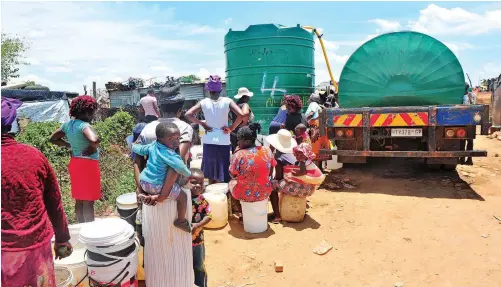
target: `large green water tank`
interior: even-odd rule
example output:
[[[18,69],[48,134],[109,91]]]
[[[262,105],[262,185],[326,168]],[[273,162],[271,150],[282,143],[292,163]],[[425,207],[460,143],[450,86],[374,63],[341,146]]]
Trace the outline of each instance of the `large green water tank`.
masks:
[[[366,107],[410,106],[461,104],[464,91],[465,78],[462,67],[453,52],[441,42],[427,35],[420,33],[407,31],[384,34],[370,40],[357,49],[351,56],[342,70],[339,83],[339,99],[341,107],[345,108]]]
[[[270,24],[249,26],[245,31],[236,31],[230,30],[225,37],[226,73],[226,80],[227,96],[234,97],[240,87],[246,87],[255,95],[251,98],[250,105],[256,120],[261,123],[263,129],[262,133],[267,134],[269,124],[276,114],[284,94],[293,94],[300,95],[305,105],[307,104],[309,95],[313,92],[315,80],[314,67],[314,37],[313,33],[304,29],[299,25],[292,27]]]

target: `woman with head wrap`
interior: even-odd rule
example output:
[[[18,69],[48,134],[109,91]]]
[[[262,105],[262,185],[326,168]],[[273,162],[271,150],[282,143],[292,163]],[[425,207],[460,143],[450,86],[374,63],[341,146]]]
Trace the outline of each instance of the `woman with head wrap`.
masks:
[[[318,167],[312,162],[315,156],[310,145],[306,143],[303,143],[293,148],[294,155],[297,161],[295,165],[284,166],[284,179],[280,181],[276,181],[274,185],[278,188],[278,192],[292,196],[299,197],[304,197],[311,196],[320,184],[324,181],[325,177]]]
[[[231,150],[230,133],[236,129],[244,117],[242,110],[234,101],[226,97],[219,97],[222,90],[222,84],[219,76],[210,76],[205,88],[209,93],[209,97],[204,99],[188,110],[185,116],[190,122],[198,124],[204,127],[206,133],[203,137],[203,148],[202,169],[204,174],[209,180],[210,184],[221,182],[228,182],[230,178],[228,171],[229,167]],[[234,112],[237,116],[231,127],[228,127],[229,115],[230,111]],[[194,116],[202,110],[206,121],[201,121]]]
[[[229,185],[232,196],[236,201],[236,205],[240,213],[242,212],[240,204],[240,201],[249,202],[256,202],[268,199],[273,189],[271,182],[271,173],[276,163],[274,156],[270,148],[262,146],[256,147],[255,143],[258,132],[254,125],[249,126],[244,126],[240,128],[237,135],[238,141],[238,147],[232,157],[229,171],[232,178]]]
[[[1,104],[1,177],[2,194],[1,203],[1,258],[2,262],[1,273],[1,285],[8,287],[31,286],[56,286],[51,239],[55,232],[55,244],[54,249],[56,258],[63,258],[71,255],[72,248],[69,242],[70,237],[65,213],[63,207],[60,190],[55,173],[45,156],[36,148],[23,144],[18,143],[9,132],[16,117],[16,109],[21,105],[20,101],[1,97]]]
[[[89,96],[84,95],[76,98],[71,102],[70,109],[70,115],[72,119],[64,124],[52,134],[50,140],[53,144],[64,147],[71,148],[71,158],[68,168],[71,182],[72,196],[75,200],[75,210],[77,222],[81,223],[94,221],[94,202],[101,197],[100,169],[99,164],[99,140],[90,123],[93,119],[97,108],[97,103],[95,99]]]
[[[301,112],[303,105],[301,100],[298,95],[290,95],[285,97],[285,103],[287,111],[287,114],[285,122],[282,127],[292,132],[293,132],[298,124],[303,124],[307,126],[308,125],[306,117]]]
[[[320,152],[321,149],[330,150],[330,142],[327,136],[328,135],[320,136],[319,127],[320,122],[319,119],[319,113],[322,109],[320,103],[320,95],[312,94],[309,100],[310,103],[306,112],[306,116],[310,127],[310,132],[312,144],[312,149],[314,154],[316,154],[316,158],[314,160],[317,166],[322,170],[322,161],[329,160],[333,157],[330,154],[326,155],[321,155]]]

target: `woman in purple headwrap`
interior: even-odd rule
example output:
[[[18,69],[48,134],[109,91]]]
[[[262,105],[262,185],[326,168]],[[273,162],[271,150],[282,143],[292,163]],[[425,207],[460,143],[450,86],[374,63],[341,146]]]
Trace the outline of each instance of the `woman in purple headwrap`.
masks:
[[[59,186],[54,171],[45,156],[37,149],[31,146],[19,143],[15,140],[13,135],[9,133],[16,116],[16,110],[21,105],[21,101],[1,97],[1,187],[2,191],[1,200],[1,285],[8,287],[31,286],[56,287],[51,239],[55,232],[55,242],[54,249],[56,258],[63,258],[71,255],[72,249],[66,216],[64,211]]]
[[[185,115],[186,119],[193,123],[201,125],[205,129],[206,133],[203,137],[203,150],[202,169],[205,177],[209,179],[209,184],[224,182],[229,182],[230,178],[229,173],[230,155],[231,149],[230,134],[241,122],[244,116],[243,112],[239,106],[231,99],[226,97],[219,97],[222,90],[222,84],[219,76],[214,75],[210,76],[205,88],[209,93],[209,98],[204,99],[188,110]],[[228,127],[230,109],[237,117],[231,126]],[[201,111],[204,113],[205,122],[199,120],[194,116]]]

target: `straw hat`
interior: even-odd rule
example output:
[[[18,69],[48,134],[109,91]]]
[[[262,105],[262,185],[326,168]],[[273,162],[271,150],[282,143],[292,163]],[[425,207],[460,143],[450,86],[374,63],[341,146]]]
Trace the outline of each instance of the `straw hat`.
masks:
[[[239,99],[244,96],[252,97],[254,94],[254,93],[249,91],[246,87],[243,87],[239,88],[237,95],[234,96],[235,99]]]
[[[297,142],[296,141],[292,136],[291,132],[287,130],[283,129],[280,129],[277,134],[269,135],[266,139],[267,142],[272,146],[278,150],[283,153],[289,154],[293,153],[293,148],[297,146]]]

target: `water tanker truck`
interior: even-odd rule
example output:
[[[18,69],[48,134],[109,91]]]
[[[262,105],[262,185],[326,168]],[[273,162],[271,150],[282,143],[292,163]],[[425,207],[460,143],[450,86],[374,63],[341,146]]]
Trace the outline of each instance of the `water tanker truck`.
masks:
[[[486,157],[487,151],[480,150],[467,150],[465,142],[475,139],[478,126],[482,135],[488,134],[489,124],[489,105],[462,105],[465,92],[465,78],[463,70],[454,53],[439,41],[425,34],[414,32],[396,32],[378,36],[361,45],[351,56],[343,68],[339,81],[339,103],[341,107],[325,109],[320,113],[321,133],[327,133],[328,137],[335,142],[338,150],[324,151],[337,155],[340,163],[365,163],[369,157],[403,157],[422,158],[431,166],[452,169],[462,162],[464,157]]]

